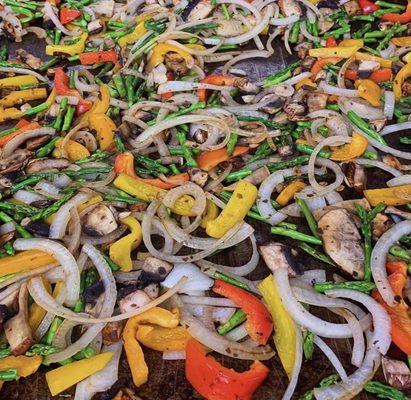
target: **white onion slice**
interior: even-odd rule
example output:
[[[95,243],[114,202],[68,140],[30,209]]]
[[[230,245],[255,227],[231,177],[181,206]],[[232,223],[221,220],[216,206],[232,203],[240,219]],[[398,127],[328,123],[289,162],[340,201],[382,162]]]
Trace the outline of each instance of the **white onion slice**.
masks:
[[[392,174],[395,177],[402,177],[403,174],[395,168],[388,165],[383,162],[376,160],[370,160],[362,158],[356,158],[358,159],[354,159],[354,162],[359,164],[362,165],[370,165],[383,170],[387,172]]]
[[[358,96],[358,90],[349,89],[345,89],[334,86],[331,85],[326,83],[325,81],[321,81],[318,86],[323,92],[331,95],[344,96],[342,97],[357,98]]]
[[[395,99],[394,95],[392,91],[385,91],[384,110],[384,115],[388,118],[386,119],[390,120],[393,118],[394,112],[395,103]]]
[[[393,178],[386,182],[386,183],[388,187],[392,187],[396,186],[403,185],[411,184],[411,174],[406,174],[408,175],[404,175]]]
[[[184,285],[179,291],[185,293],[195,291],[202,291],[209,290],[213,284],[213,280],[206,275],[195,265],[191,263],[182,263],[180,264],[176,264],[172,270],[161,284],[163,287],[170,288],[176,285],[177,282],[185,275],[188,279]]]
[[[232,301],[226,298],[213,297],[193,296],[189,296],[181,295],[180,298],[185,304],[198,305],[202,305],[218,307],[236,307],[236,304]]]
[[[411,121],[406,121],[408,122],[396,123],[398,124],[393,124],[386,126],[381,130],[380,135],[383,136],[391,133],[400,131],[405,130],[410,130],[411,128]]]

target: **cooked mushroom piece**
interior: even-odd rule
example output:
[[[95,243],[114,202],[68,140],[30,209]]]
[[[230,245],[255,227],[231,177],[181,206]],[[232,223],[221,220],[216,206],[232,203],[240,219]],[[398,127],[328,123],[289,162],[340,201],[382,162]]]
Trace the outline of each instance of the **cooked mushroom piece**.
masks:
[[[15,51],[16,57],[17,59],[22,62],[26,64],[30,67],[36,70],[40,68],[42,64],[42,63],[41,59],[27,52],[26,50],[22,49],[18,49]]]
[[[106,324],[102,331],[102,337],[104,346],[105,345],[109,345],[119,341],[121,339],[124,326],[124,322],[122,321],[117,321],[115,322],[110,322]]]
[[[290,121],[296,121],[305,120],[306,108],[304,104],[297,102],[291,102],[284,107],[284,111],[285,111]]]
[[[207,173],[203,171],[198,168],[189,168],[187,171],[189,175],[191,183],[192,182],[193,182],[201,187],[204,187],[207,182],[208,178],[208,173]]]
[[[268,114],[274,114],[281,110],[285,104],[286,100],[285,98],[281,97],[276,94],[272,93],[274,94],[269,94],[265,96],[261,99],[261,103],[265,103],[268,99],[269,103],[264,106],[260,108],[260,110]]]
[[[183,75],[187,73],[188,69],[185,60],[182,56],[177,53],[173,52],[167,52],[164,59],[166,67],[173,72],[178,75]]]
[[[30,221],[25,225],[25,229],[29,232],[35,235],[48,238],[49,237],[50,227],[49,225],[43,222],[37,221]]]
[[[210,0],[200,0],[192,9],[187,17],[187,21],[194,21],[206,18],[212,11],[214,7],[213,6]]]
[[[93,34],[93,35],[102,32],[103,28],[103,27],[99,19],[96,19],[88,23],[87,28],[90,35]]]
[[[152,300],[148,294],[143,290],[138,290],[129,294],[119,301],[118,303],[121,313],[125,313],[134,310],[143,306],[151,302]]]
[[[159,288],[158,284],[154,283],[152,283],[143,289],[146,294],[153,300],[157,298],[159,294]]]
[[[343,6],[345,10],[349,16],[354,15],[360,12],[361,10],[359,4],[357,0],[351,0],[347,2],[343,5]]]
[[[296,276],[297,274],[301,274],[301,269],[298,263],[296,258],[296,254],[292,248],[286,245],[279,243],[270,243],[260,247],[260,252],[265,262],[269,268],[273,271],[278,268],[284,267],[288,269],[288,273],[292,276]]]
[[[90,286],[85,288],[83,293],[83,297],[86,305],[86,312],[92,313],[94,315],[99,313],[95,312],[97,307],[96,307],[101,301],[103,296],[102,296],[104,292],[104,285],[102,280],[99,280]]]
[[[46,158],[41,158],[39,159],[35,159],[30,161],[27,166],[26,171],[29,174],[36,173],[41,171],[57,169],[64,169],[71,165],[69,161],[63,158],[52,159]]]
[[[371,223],[372,231],[372,236],[374,240],[378,240],[379,237],[392,227],[394,223],[390,217],[384,214],[380,213],[378,213]]]
[[[347,163],[347,170],[345,171],[346,181],[348,186],[354,188],[358,192],[362,193],[366,186],[367,179],[364,167],[358,164],[351,162]]]
[[[309,92],[307,95],[306,101],[308,108],[309,112],[311,112],[323,109],[326,107],[328,96],[327,94],[314,92]]]
[[[151,282],[158,283],[163,281],[171,271],[173,268],[172,264],[162,260],[152,257],[146,258],[142,267],[142,273],[140,276],[140,280],[143,282]]]
[[[357,227],[353,214],[343,209],[338,209],[327,212],[318,222],[318,231],[322,238],[325,251],[334,262],[343,270],[358,279],[362,279],[364,274],[364,266],[365,256],[363,247],[361,243],[361,236]]]
[[[298,2],[295,0],[279,0],[278,3],[279,6],[283,15],[287,17],[293,15],[302,15],[302,9]]]
[[[1,160],[0,161],[0,174],[3,174],[20,170],[22,170],[28,162],[30,158],[33,154],[31,151],[23,149],[17,149],[14,154]]]
[[[85,233],[91,236],[103,236],[108,234],[112,232],[117,229],[118,225],[114,216],[110,208],[105,205],[101,204],[88,213],[83,229]]]
[[[402,361],[393,359],[385,356],[382,359],[382,367],[385,378],[388,384],[396,388],[401,389],[407,389],[411,388],[411,376],[410,371],[406,364]]]
[[[32,345],[34,343],[31,330],[28,321],[28,294],[27,285],[25,282],[20,288],[18,299],[19,310],[17,315],[7,321],[4,326],[5,334],[10,346],[11,353],[16,356],[24,354]]]

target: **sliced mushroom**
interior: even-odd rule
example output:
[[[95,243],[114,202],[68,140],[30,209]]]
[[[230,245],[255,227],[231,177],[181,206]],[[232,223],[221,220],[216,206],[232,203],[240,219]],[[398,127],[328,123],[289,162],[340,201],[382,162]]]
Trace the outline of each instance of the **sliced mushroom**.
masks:
[[[278,268],[284,267],[288,269],[288,273],[292,276],[296,276],[297,274],[301,274],[301,269],[297,262],[296,255],[292,248],[286,245],[279,243],[270,243],[260,247],[260,252],[264,260],[267,265],[273,272]]]
[[[325,108],[327,103],[328,97],[328,95],[323,93],[314,92],[310,92],[307,94],[306,101],[309,112],[320,110]]]
[[[186,74],[188,70],[185,59],[179,54],[174,52],[170,52],[166,54],[164,59],[166,67],[173,72],[178,75],[184,75]]]
[[[361,236],[357,227],[353,214],[343,209],[337,209],[327,212],[318,222],[318,232],[322,237],[325,251],[329,256],[340,268],[354,277],[359,279],[363,278],[364,272],[364,264],[365,258],[364,249],[361,243]]]
[[[146,294],[153,300],[157,298],[159,294],[159,288],[158,284],[154,283],[152,283],[143,289]]]
[[[144,261],[142,268],[142,273],[140,276],[140,280],[143,282],[153,282],[158,283],[163,281],[171,271],[173,269],[173,265],[163,260],[158,259],[153,257],[147,257]]]
[[[43,222],[37,221],[28,221],[28,223],[24,226],[27,231],[35,235],[47,238],[49,237],[50,227],[49,225]]]
[[[216,30],[217,35],[224,37],[230,37],[237,36],[241,35],[244,31],[244,25],[238,20],[234,18],[229,19],[231,20],[227,20],[222,16],[218,20],[219,25]]]
[[[0,161],[0,174],[3,174],[16,171],[21,170],[25,167],[29,160],[33,156],[33,152],[25,149],[17,149],[14,154],[1,160]]]
[[[96,19],[88,23],[87,28],[90,35],[94,35],[99,33],[103,31],[103,27],[99,19]]]
[[[40,68],[42,64],[42,63],[41,59],[27,52],[26,50],[22,49],[17,49],[15,52],[17,59],[26,64],[30,67],[36,70]]]
[[[204,187],[207,182],[208,178],[208,173],[207,173],[203,171],[198,168],[189,168],[187,171],[189,175],[191,183],[192,182],[193,182],[201,187]]]
[[[380,213],[378,213],[371,223],[372,231],[372,235],[374,240],[378,240],[382,235],[394,225],[394,223],[390,217],[384,214]]]
[[[104,346],[105,345],[109,345],[119,341],[121,339],[124,326],[124,322],[122,321],[117,321],[115,322],[110,322],[106,324],[102,331],[102,337]]]
[[[346,179],[348,186],[354,188],[357,192],[362,193],[364,189],[365,191],[367,179],[364,167],[358,164],[351,162],[347,163],[347,169],[345,173]]]
[[[317,221],[323,217],[327,213],[332,210],[342,209],[352,213],[356,213],[356,204],[362,206],[367,212],[371,209],[368,201],[364,198],[362,199],[344,200],[328,206],[312,211],[314,217]]]
[[[14,237],[15,231],[11,231],[0,235],[0,246],[2,246],[7,242],[9,241]]]
[[[67,168],[71,164],[67,159],[61,158],[53,159],[55,158],[39,158],[37,159],[31,160],[28,164],[26,168],[26,173],[30,174],[35,173],[42,171],[53,170],[58,169],[58,170]]]
[[[347,2],[343,5],[343,6],[345,10],[349,16],[356,15],[354,14],[360,13],[361,10],[359,4],[357,0],[351,0]]]
[[[268,114],[274,114],[281,110],[284,106],[286,102],[286,99],[277,95],[277,94],[272,93],[274,94],[269,94],[265,96],[261,99],[261,102],[264,103],[268,100],[270,102],[264,106],[260,108],[260,110]]]
[[[121,313],[125,313],[134,310],[143,306],[151,302],[152,301],[149,295],[143,290],[137,290],[122,298],[118,303]]]
[[[405,170],[404,166],[401,163],[396,157],[390,155],[386,155],[382,157],[382,160],[385,164],[398,170],[401,171]]]
[[[103,236],[108,234],[114,231],[118,226],[117,222],[112,212],[109,207],[103,204],[100,204],[87,214],[86,220],[83,229],[85,233],[91,236]]]
[[[389,385],[399,389],[407,389],[411,388],[411,376],[410,371],[406,364],[402,361],[389,358],[385,356],[382,359],[382,367],[385,378]]]
[[[49,142],[50,139],[49,136],[43,136],[41,137],[33,138],[26,141],[26,149],[30,150],[34,150],[44,145]]]
[[[322,35],[333,27],[335,23],[334,21],[329,19],[328,17],[334,13],[336,11],[334,9],[326,7],[322,7],[318,10],[320,10],[320,15],[318,19],[318,26],[319,34]]]
[[[246,78],[236,77],[235,77],[233,81],[233,86],[239,89],[244,92],[249,93],[258,93],[260,88],[256,84],[249,82]]]
[[[110,18],[113,16],[114,12],[114,8],[115,4],[114,0],[99,0],[89,5],[93,12],[97,15],[105,16]]]
[[[302,9],[299,3],[295,0],[279,0],[278,3],[279,6],[283,15],[286,17],[293,15],[302,15]]]
[[[11,353],[16,356],[24,354],[32,345],[34,342],[29,324],[28,323],[28,294],[27,285],[25,282],[20,288],[18,300],[19,310],[18,314],[6,322],[4,326],[5,334],[10,346]]]
[[[207,18],[213,10],[213,5],[212,5],[210,0],[200,0],[192,9],[187,17],[187,21],[194,21],[202,19]]]
[[[284,107],[284,111],[285,111],[290,121],[299,121],[304,120],[306,119],[305,114],[306,116],[306,108],[304,104],[297,102],[291,102]]]

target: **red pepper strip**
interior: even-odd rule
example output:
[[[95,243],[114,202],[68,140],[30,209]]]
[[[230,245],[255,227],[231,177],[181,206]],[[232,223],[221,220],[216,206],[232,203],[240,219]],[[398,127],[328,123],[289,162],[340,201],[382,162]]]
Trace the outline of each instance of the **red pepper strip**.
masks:
[[[226,148],[210,151],[206,151],[199,155],[196,160],[200,168],[205,171],[209,171],[220,163],[226,161],[230,160],[232,158],[245,153],[249,151],[249,147],[241,146],[236,146],[231,156],[228,155]]]
[[[63,25],[68,23],[69,22],[70,22],[82,15],[82,12],[78,10],[71,9],[65,8],[61,8],[60,13],[60,21]]]
[[[180,185],[185,182],[189,181],[189,173],[183,173],[175,175],[168,177],[166,181],[157,178],[155,179],[144,179],[137,176],[134,169],[134,159],[133,155],[129,152],[125,152],[117,155],[115,161],[114,166],[114,170],[117,175],[123,173],[142,181],[153,186],[163,189],[169,189]]]
[[[37,122],[33,122],[29,123],[25,120],[21,120],[20,122],[15,125],[19,128],[19,129],[5,136],[0,138],[0,147],[2,147],[6,145],[10,140],[19,135],[29,130],[40,128],[40,126]]]
[[[173,98],[173,93],[172,91],[168,91],[159,95],[161,98],[166,99],[166,100],[171,98],[172,96]],[[174,73],[170,71],[166,73],[167,80],[170,81],[174,80]]]
[[[380,7],[372,2],[368,0],[359,0],[359,4],[362,10],[362,13],[365,14],[370,14],[379,9],[380,9]]]
[[[186,349],[186,365],[185,363],[186,378],[197,391],[208,400],[250,400],[255,391],[267,377],[269,370],[266,366],[259,361],[254,361],[249,370],[241,373],[225,367],[220,364],[211,356],[207,355],[202,345],[193,339],[187,342]]]
[[[335,38],[332,35],[330,36],[326,39],[326,47],[337,47],[338,45],[338,44]]]
[[[390,80],[392,76],[392,70],[389,68],[382,68],[380,69],[372,72],[372,73],[368,79],[372,80],[373,82],[378,83],[385,82]],[[361,78],[358,77],[358,76],[356,71],[352,70],[346,70],[344,76],[347,79],[353,80],[354,81]]]
[[[223,86],[232,85],[234,81],[234,78],[230,76],[215,74],[211,74],[202,79],[200,83],[205,83],[219,86]],[[200,102],[206,102],[208,97],[209,91],[210,90],[204,89],[198,89],[197,91],[197,95]]]
[[[247,332],[252,339],[261,344],[266,344],[273,329],[273,324],[270,314],[264,305],[257,297],[246,291],[236,286],[230,284],[221,280],[216,280],[212,289],[214,292],[230,299],[247,314],[247,319],[245,326]]]
[[[87,111],[92,107],[92,103],[84,100],[76,89],[70,89],[69,84],[69,79],[64,72],[62,68],[58,68],[55,72],[54,87],[56,90],[57,95],[64,96],[73,96],[78,97],[79,101],[76,107],[76,111],[77,115],[79,115]]]
[[[395,261],[388,261],[386,264],[386,269],[388,274],[392,274],[395,272],[399,272],[406,277],[407,275],[407,264],[405,261],[401,261],[397,260]]]
[[[408,311],[408,306],[402,299],[402,293],[406,283],[407,279],[406,271],[401,267],[390,265],[387,269],[391,270],[393,269],[397,269],[397,271],[392,273],[388,276],[388,280],[394,292],[402,301],[394,307],[391,307],[386,304],[377,290],[372,291],[372,297],[384,307],[391,319],[391,333],[392,341],[405,353],[409,356],[411,355],[411,318]]]
[[[411,21],[411,1],[409,0],[405,12],[401,14],[392,13],[388,13],[383,15],[382,18],[384,21],[393,22],[393,23],[398,22],[402,24],[405,24]]]
[[[328,57],[326,58],[321,58],[316,61],[311,68],[311,72],[314,76],[323,69],[324,66],[328,64],[336,64],[341,61],[341,58],[335,57]]]
[[[91,65],[104,62],[111,62],[115,64],[118,62],[118,54],[117,52],[113,50],[108,50],[110,51],[106,51],[86,52],[79,55],[81,64],[86,65]]]

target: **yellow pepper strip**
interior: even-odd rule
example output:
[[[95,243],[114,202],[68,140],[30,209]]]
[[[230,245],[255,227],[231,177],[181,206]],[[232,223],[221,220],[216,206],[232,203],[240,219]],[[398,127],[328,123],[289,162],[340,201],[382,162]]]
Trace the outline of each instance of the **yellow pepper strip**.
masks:
[[[41,267],[51,264],[57,264],[55,259],[50,255],[42,251],[36,250],[28,250],[16,254],[16,255],[7,257],[0,259],[0,277],[7,275],[35,269]]]
[[[147,382],[148,378],[148,368],[145,362],[143,352],[136,338],[136,334],[140,324],[149,324],[158,325],[165,328],[176,328],[179,322],[179,315],[178,310],[173,310],[173,312],[157,307],[153,307],[153,308],[137,316],[130,318],[127,322],[123,332],[124,347],[134,383],[137,387]]]
[[[348,47],[355,46],[360,47],[360,48],[364,46],[364,43],[362,39],[343,39],[339,44],[339,46]]]
[[[38,84],[38,80],[35,76],[29,75],[19,75],[17,76],[0,79],[0,88],[9,87],[16,87],[28,85],[33,85]]]
[[[77,207],[77,211],[80,212],[92,205],[99,203],[103,201],[103,197],[99,195],[97,195],[88,199],[85,203],[81,204]]]
[[[69,45],[47,45],[46,48],[46,55],[52,56],[56,53],[62,53],[67,54],[71,56],[73,56],[84,52],[86,41],[88,36],[88,32],[83,32],[85,33],[82,33],[79,39],[76,43]]]
[[[55,88],[53,88],[53,89],[49,95],[47,99],[44,103],[45,104],[50,108],[50,107],[54,102],[57,94]]]
[[[331,57],[349,58],[355,54],[359,50],[360,46],[338,46],[336,47],[314,48],[309,50],[309,55],[312,57],[322,58]]]
[[[220,238],[226,234],[229,230],[244,219],[247,213],[253,205],[257,197],[257,188],[249,182],[240,179],[236,185],[233,194],[225,207],[217,218],[207,223],[206,228],[206,233],[213,238]]]
[[[46,379],[52,396],[56,396],[58,394],[104,368],[113,356],[113,352],[106,352],[59,367],[46,373]]]
[[[141,226],[139,222],[136,218],[129,216],[120,221],[127,226],[131,232],[127,235],[118,240],[111,245],[109,251],[109,256],[115,263],[119,265],[122,271],[127,272],[131,271],[132,267],[131,252],[138,247],[142,240],[142,230]]]
[[[105,114],[100,114],[94,113],[89,116],[89,127],[97,132],[97,139],[99,143],[100,150],[107,150],[111,149],[114,145],[114,133],[116,129],[115,123]]]
[[[295,194],[303,189],[307,186],[303,181],[299,180],[294,180],[283,189],[277,197],[276,200],[281,206],[285,206],[286,205],[293,199]]]
[[[4,122],[9,120],[21,118],[23,116],[23,112],[18,109],[13,107],[14,108],[8,108],[6,109],[0,108],[0,122]]]
[[[295,84],[295,87],[297,90],[304,86],[317,87],[317,84],[312,81],[312,80],[308,78],[304,78]]]
[[[153,49],[152,54],[148,62],[148,71],[150,71],[160,64],[163,63],[165,55],[170,52],[178,53],[182,57],[183,57],[185,61],[188,66],[192,65],[194,61],[192,55],[187,52],[176,46],[164,43],[160,43]]]
[[[297,339],[296,326],[294,322],[286,310],[283,304],[275,281],[271,274],[261,282],[258,287],[263,296],[264,302],[270,312],[275,328],[275,332],[273,338],[279,357],[284,369],[290,378],[294,367],[294,363],[296,355],[296,343]]]
[[[373,106],[377,107],[381,105],[381,99],[380,101],[381,93],[381,89],[378,84],[369,79],[358,79],[355,83],[355,87],[357,88],[359,96],[368,102]]]
[[[4,371],[8,369],[17,369],[17,372],[20,377],[26,377],[36,372],[41,364],[43,358],[39,354],[31,357],[20,355],[22,356],[8,356],[4,358],[0,359],[0,371]]]
[[[346,161],[360,157],[366,150],[368,143],[367,139],[360,135],[356,132],[352,132],[352,139],[351,143],[346,144],[333,149],[332,153],[330,157],[332,160],[339,161]]]
[[[390,41],[396,46],[400,47],[404,47],[411,46],[411,36],[405,36],[403,37],[396,37],[391,39]]]
[[[360,61],[374,61],[379,63],[381,67],[386,68],[391,68],[392,64],[392,60],[388,59],[386,59],[366,53],[356,52],[354,55],[355,60]]]
[[[185,44],[184,45],[184,46],[190,49],[197,50],[206,50],[206,47],[202,45],[193,43],[187,43]]]
[[[410,202],[411,190],[411,184],[406,184],[408,185],[404,185],[387,188],[377,189],[372,189],[364,190],[364,194],[369,203],[373,206],[383,203],[388,206],[404,205]]]
[[[393,88],[394,95],[396,100],[400,99],[402,96],[402,86],[406,79],[411,76],[411,64],[405,64],[396,75],[394,79]]]
[[[46,310],[45,310],[34,302],[34,303],[30,305],[29,310],[29,315],[28,322],[32,332],[35,332],[38,327],[43,319],[47,312]],[[51,294],[52,290],[51,285],[48,280],[44,279],[42,279],[44,286],[49,294]]]
[[[212,201],[208,199],[206,201],[206,213],[204,217],[202,218],[201,227],[205,229],[208,222],[213,220],[216,219],[219,213],[219,209],[216,204]]]
[[[67,140],[65,148],[69,161],[74,162],[86,157],[90,157],[90,153],[86,147],[81,144],[77,142],[72,140]],[[61,157],[61,147],[63,139],[58,139],[55,144],[55,148],[52,153],[53,157],[57,158]]]
[[[185,350],[186,344],[192,337],[184,327],[180,326],[173,328],[156,327],[149,325],[139,325],[136,335],[136,339],[148,348],[158,351],[181,351]]]
[[[137,24],[134,30],[130,33],[122,37],[118,40],[118,45],[119,43],[120,47],[124,47],[127,45],[135,42],[147,32],[147,30],[145,27],[145,21],[141,21],[141,22]]]
[[[35,88],[33,89],[29,89],[25,90],[15,91],[2,98],[0,101],[0,107],[10,107],[16,104],[21,104],[27,101],[42,99],[47,97],[47,92],[45,88]]]
[[[79,123],[83,122],[88,124],[89,120],[89,117],[94,114],[105,114],[107,111],[109,107],[110,99],[111,98],[109,90],[107,86],[107,85],[101,85],[100,87],[100,91],[99,95],[97,99],[93,104],[93,105],[90,110],[89,110],[80,117]]]
[[[409,52],[401,59],[406,63],[410,63],[411,61],[411,52]]]
[[[154,200],[160,200],[166,195],[167,191],[151,185],[123,173],[121,173],[113,182],[114,186],[144,201],[150,202]],[[183,195],[174,204],[172,211],[177,214],[185,216],[196,216],[191,210],[195,201],[191,196]]]

